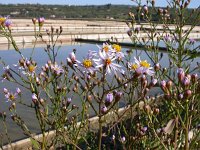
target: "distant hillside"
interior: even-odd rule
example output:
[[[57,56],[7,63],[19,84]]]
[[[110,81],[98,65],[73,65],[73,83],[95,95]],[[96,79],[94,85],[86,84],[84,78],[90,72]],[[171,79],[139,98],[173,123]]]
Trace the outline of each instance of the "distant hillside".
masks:
[[[0,4],[0,15],[5,16],[9,15],[13,18],[27,18],[40,17],[40,16],[44,17],[48,19],[102,19],[108,19],[106,20],[115,19],[126,20],[130,19],[128,14],[130,11],[135,13],[136,12],[136,8],[135,6],[125,5],[113,5],[109,4],[103,5],[95,5],[81,6],[77,6],[71,5],[73,6],[65,5],[51,5],[29,4],[10,4],[8,5]],[[188,9],[185,13],[185,17],[189,18],[187,21],[188,24],[192,23],[195,15],[192,13],[192,9]],[[158,16],[155,12],[152,17],[153,22],[154,21],[159,22]],[[171,22],[172,24],[175,17],[175,14],[171,13]],[[151,7],[150,10],[151,12]],[[137,15],[136,18],[137,20]]]
[[[70,18],[91,18],[112,19],[128,19],[128,13],[132,7],[127,5],[113,5],[109,4],[100,6],[96,6],[90,5],[92,6],[78,6],[58,5],[50,5],[30,4],[20,4],[14,5],[8,4],[10,5],[4,5],[0,4],[0,15],[5,16],[5,15],[9,15],[13,18],[30,18],[34,17],[43,16],[46,18],[57,18],[61,19]]]

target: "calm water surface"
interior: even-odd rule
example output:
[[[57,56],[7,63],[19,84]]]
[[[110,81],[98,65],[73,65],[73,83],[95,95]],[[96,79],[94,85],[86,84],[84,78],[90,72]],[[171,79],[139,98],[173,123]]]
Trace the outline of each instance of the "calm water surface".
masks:
[[[83,58],[86,54],[88,50],[98,50],[97,46],[94,44],[79,44],[75,45],[63,46],[58,54],[57,59],[58,57],[58,62],[62,62],[61,61],[65,62],[70,52],[74,49],[76,49],[77,58],[79,59]],[[31,131],[36,132],[37,132],[38,125],[37,127],[37,121],[35,118],[33,111],[24,107],[17,105],[17,110],[18,112],[22,117],[28,126]],[[15,90],[17,86],[7,82],[0,82],[0,112],[5,111],[7,111],[9,104],[10,103],[7,103],[3,93],[3,88],[5,87],[9,89],[14,90]],[[5,63],[11,66],[13,66],[13,64],[16,64],[20,57],[19,56],[14,50],[7,50],[5,51],[0,51],[0,55],[1,59],[5,61]],[[22,133],[21,129],[18,128],[8,116],[8,123],[7,123],[9,131],[10,136],[12,140],[16,140],[20,139],[24,137]],[[48,58],[44,50],[44,48],[36,48],[33,56],[33,60],[34,60],[38,63],[38,67],[40,67],[46,63],[48,59]],[[136,56],[140,56],[142,60],[143,59],[150,61],[150,60],[145,51],[135,49],[134,51],[133,49],[133,55]],[[163,57],[161,61],[160,62],[163,67],[168,67],[169,65],[169,61],[167,53],[163,53]],[[24,95],[23,94],[25,101],[29,102],[30,101],[31,103],[31,93],[26,93],[28,92],[23,91]],[[21,50],[23,55],[28,58],[30,56],[32,49],[23,49],[25,50]],[[192,67],[196,67],[198,61],[199,62],[200,62],[200,58],[196,58],[191,64]],[[132,48],[128,47],[123,47],[123,51],[129,50]],[[73,104],[79,104],[81,103],[77,100],[73,100]],[[3,132],[2,129],[2,125],[0,122],[0,133]],[[154,90],[153,93],[158,93],[161,91]],[[2,69],[1,70],[0,72],[2,75]],[[0,67],[2,68],[2,66],[2,64]]]

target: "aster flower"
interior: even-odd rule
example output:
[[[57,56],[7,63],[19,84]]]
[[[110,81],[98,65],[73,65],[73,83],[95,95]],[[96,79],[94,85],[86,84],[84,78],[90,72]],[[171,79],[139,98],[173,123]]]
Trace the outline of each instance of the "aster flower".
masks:
[[[5,22],[4,23],[5,26],[9,28],[11,26],[12,22],[9,18],[6,18]]]
[[[60,74],[64,73],[64,69],[56,63],[55,64],[51,64],[51,66],[50,66],[52,71],[57,75],[62,75]]]
[[[112,47],[113,48],[112,52],[114,52],[117,58],[121,58],[120,59],[124,57],[124,53],[122,52],[121,51],[121,46],[117,44],[113,44]]]
[[[88,72],[92,74],[93,74],[93,72],[97,69],[94,67],[94,63],[93,58],[96,54],[96,52],[92,51],[88,51],[88,54],[86,58],[84,58],[82,62],[79,62],[78,60],[78,66],[79,66],[84,69],[84,73],[86,70],[87,74]]]
[[[112,62],[117,58],[112,54],[108,53],[107,53],[104,51],[99,51],[99,55],[100,59],[93,59],[96,64],[97,64],[96,68],[98,68],[105,67],[106,71],[106,75],[107,73],[110,74],[113,72],[116,74],[117,71],[122,72],[121,66],[115,63]]]
[[[6,97],[8,101],[12,101],[16,100],[18,93],[7,92],[9,93],[5,94],[5,98]]]
[[[196,41],[195,39],[191,38],[188,39],[189,44],[193,45]]]
[[[134,57],[136,65],[136,67],[138,71],[142,71],[142,73],[147,74],[151,76],[155,75],[154,74],[154,71],[151,70],[154,68],[150,67],[150,64],[145,60],[141,61],[140,58],[138,59],[135,57]]]
[[[130,62],[128,62],[128,67],[130,70],[131,71],[137,72],[136,73],[137,75],[141,75],[143,72],[142,68],[140,68],[140,66],[138,64]]]
[[[110,52],[111,49],[112,51],[112,46],[111,45],[107,43],[103,43],[102,51],[107,52],[105,53]]]

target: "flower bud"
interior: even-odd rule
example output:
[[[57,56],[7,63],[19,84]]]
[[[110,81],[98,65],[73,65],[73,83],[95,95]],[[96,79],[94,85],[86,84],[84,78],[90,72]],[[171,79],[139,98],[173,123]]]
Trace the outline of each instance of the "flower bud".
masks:
[[[185,97],[184,96],[183,94],[179,94],[178,97],[179,100],[181,100]]]
[[[92,95],[88,95],[87,98],[88,101],[91,102],[92,102]]]
[[[38,17],[38,22],[40,27],[42,27],[44,23],[45,20],[44,17],[40,17],[39,19]]]
[[[9,93],[7,88],[4,88],[3,90],[4,94],[8,94]]]
[[[106,114],[107,110],[108,110],[106,106],[103,106],[101,109],[101,113],[104,114]]]
[[[71,98],[67,98],[66,105],[69,106],[72,100]]]
[[[46,101],[42,98],[40,98],[39,102],[43,105],[45,102]]]
[[[39,87],[40,84],[40,81],[38,77],[36,77],[36,83]]]
[[[151,107],[149,105],[145,105],[144,108],[144,110],[148,113],[152,112],[151,111]]]
[[[155,71],[161,70],[160,69],[160,64],[158,63],[156,63],[154,67]]]
[[[32,21],[35,26],[37,19],[36,18],[32,18]]]
[[[179,81],[181,82],[184,78],[185,77],[185,73],[183,69],[184,68],[178,68],[177,72]]]
[[[130,36],[131,37],[133,33],[131,29],[130,28],[127,32],[128,36]]]
[[[19,95],[21,95],[21,91],[20,88],[16,88],[16,93]]]
[[[142,133],[143,132],[146,132],[148,129],[148,127],[145,127],[141,128]]]
[[[187,99],[191,97],[192,93],[192,91],[190,90],[186,90],[184,93],[184,98]]]
[[[34,92],[32,95],[32,100],[34,104],[36,104],[38,100],[37,96]]]
[[[122,92],[117,92],[115,95],[115,100],[118,101],[120,100],[123,94]]]
[[[182,80],[182,84],[186,87],[188,87],[190,84],[190,79],[187,77],[186,77]]]
[[[126,139],[124,136],[122,137],[121,138],[121,142],[124,143],[125,143]]]
[[[198,74],[194,73],[196,74],[192,74],[191,77],[192,83],[193,83],[197,82],[198,76]]]
[[[11,119],[14,121],[16,121],[17,117],[16,115],[11,115]]]
[[[143,7],[143,9],[145,14],[149,13],[148,12],[148,8],[145,4]]]
[[[76,57],[74,52],[71,52],[69,55],[70,60],[71,58],[72,63],[75,63],[76,61]]]
[[[165,91],[166,91],[166,81],[162,80],[164,81],[161,81],[160,85],[161,83],[161,86],[162,90]]]
[[[74,105],[72,105],[72,110],[78,108],[78,106]]]
[[[169,91],[172,87],[173,83],[170,79],[168,82],[167,80],[166,86]]]
[[[149,88],[150,88],[156,85],[158,80],[156,79],[152,79],[152,81],[150,83]]]
[[[13,102],[11,105],[12,109],[16,109],[16,103]]]
[[[160,111],[159,108],[155,108],[154,111],[155,114],[159,114]]]
[[[109,93],[106,95],[105,104],[107,106],[109,106],[112,102],[114,98],[113,93]]]

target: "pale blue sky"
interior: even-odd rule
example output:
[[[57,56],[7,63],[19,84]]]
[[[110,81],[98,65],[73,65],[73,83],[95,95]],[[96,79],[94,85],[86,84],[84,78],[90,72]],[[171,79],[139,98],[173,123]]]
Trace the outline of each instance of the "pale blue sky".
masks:
[[[54,4],[75,5],[98,5],[111,3],[112,4],[131,4],[129,5],[135,4],[130,0],[0,0],[0,3],[8,4],[10,3],[14,4],[19,3],[32,3],[49,4]],[[199,6],[200,4],[200,0],[191,0],[190,8],[195,8]],[[155,0],[158,7],[159,6],[166,6],[166,0]],[[141,0],[144,2],[147,0]]]

